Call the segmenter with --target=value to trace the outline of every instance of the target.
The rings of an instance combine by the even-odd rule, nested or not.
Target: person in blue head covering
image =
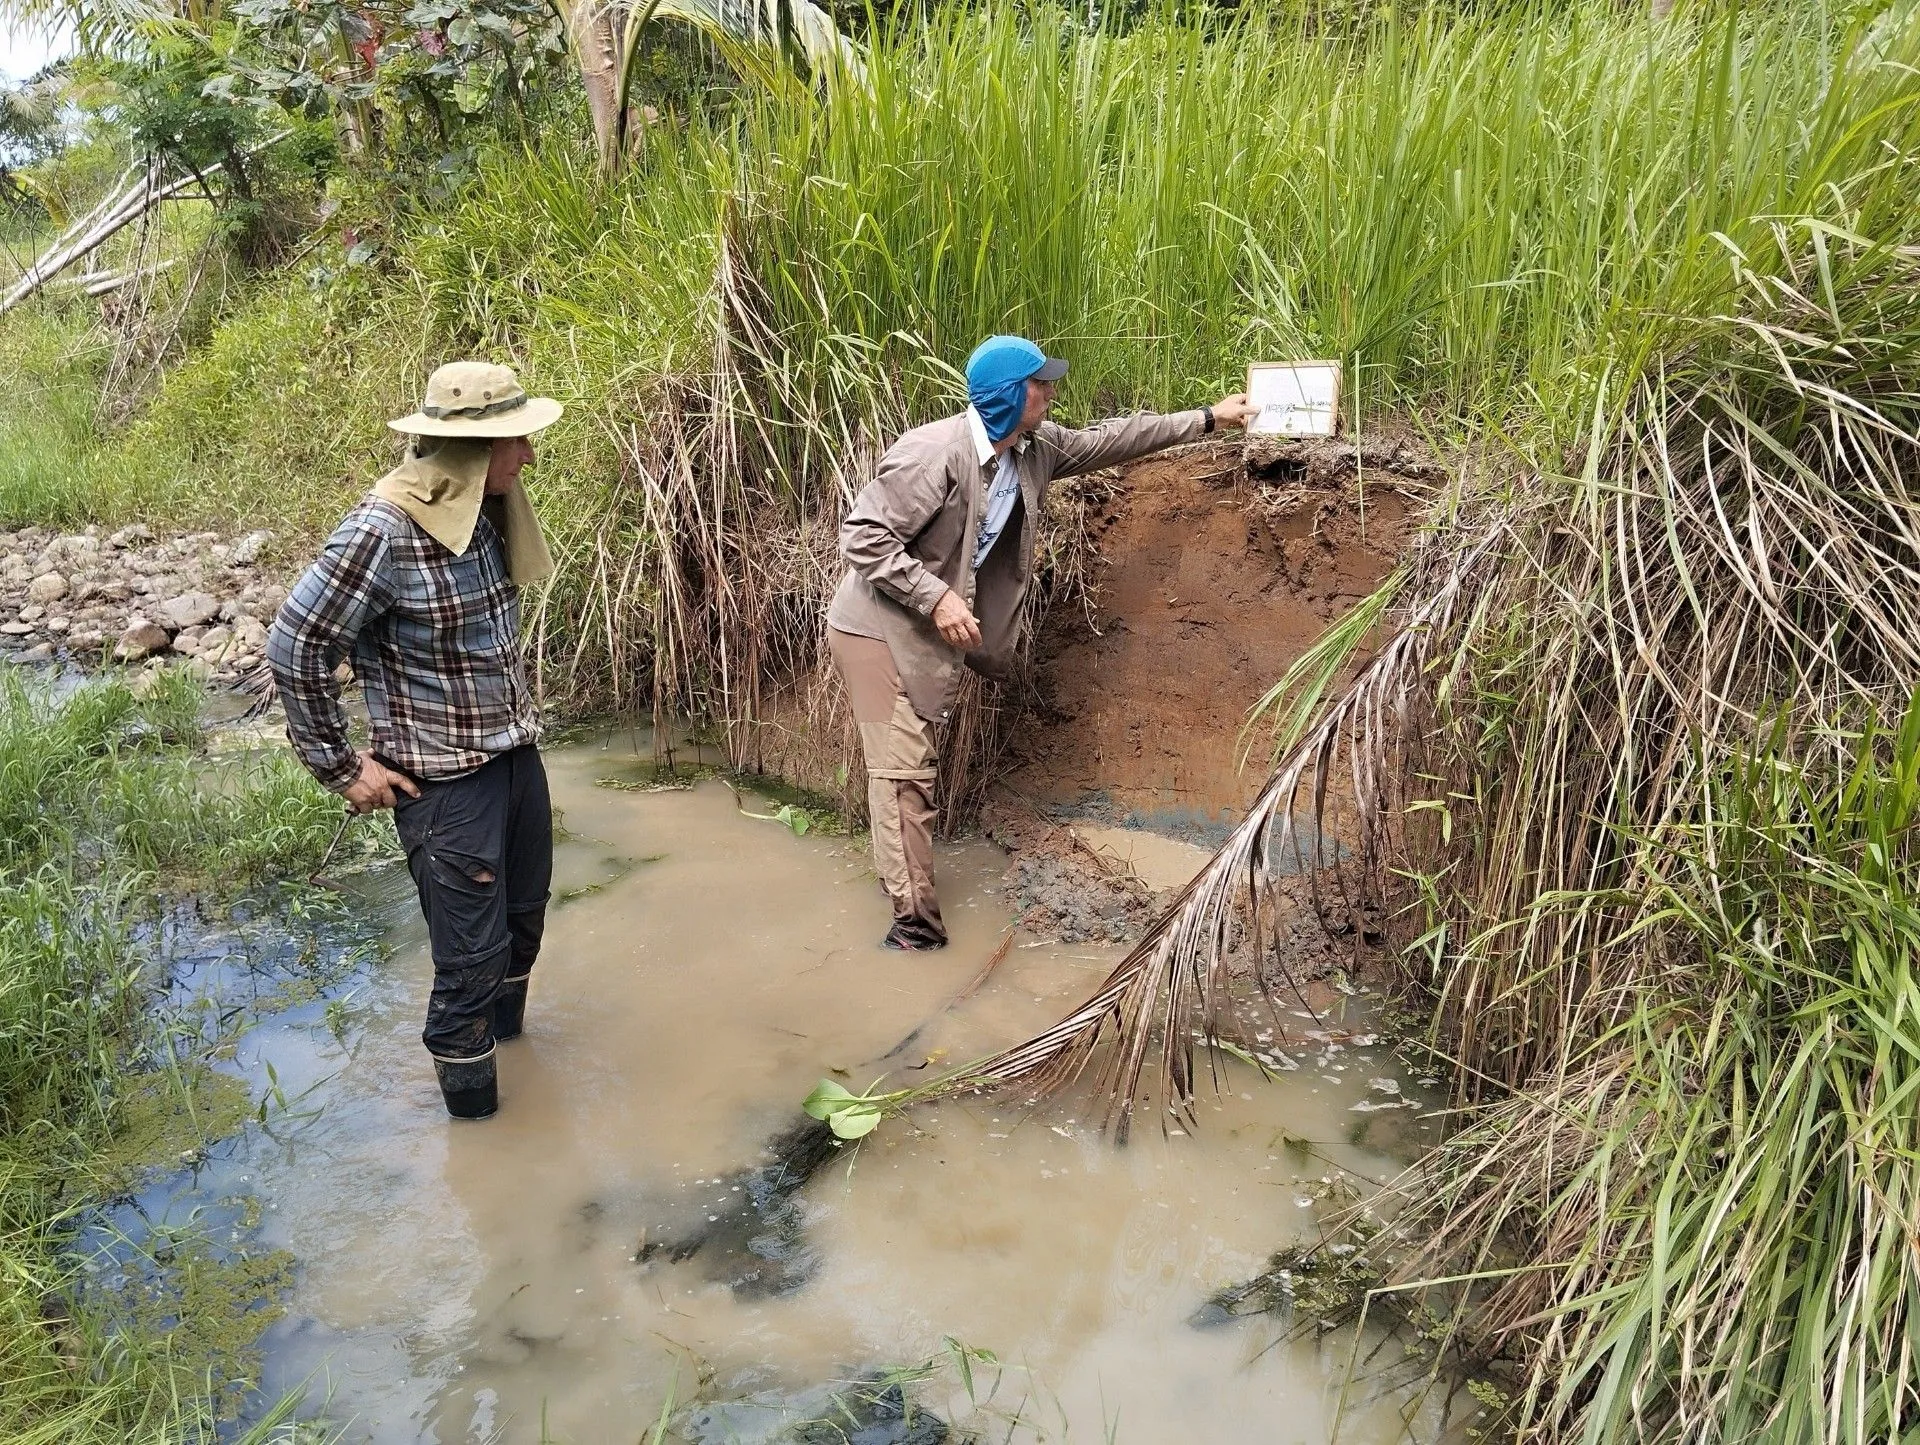
[[[1040,348],[1024,338],[1003,335],[988,338],[971,353],[965,370],[970,406],[979,416],[990,440],[998,444],[1014,433],[1024,418],[1029,379],[1055,384],[1067,374],[1067,362],[1048,358]]]
[[[1187,412],[1133,414],[1079,430],[1047,419],[1067,365],[1025,338],[997,334],[976,347],[965,364],[968,405],[962,413],[907,431],[888,449],[841,526],[840,551],[848,567],[828,611],[829,646],[849,693],[868,775],[868,802],[876,868],[893,904],[893,923],[883,941],[891,949],[936,949],[947,942],[934,883],[932,835],[940,724],[950,721],[961,663],[992,679],[1006,676],[1020,648],[1019,623],[1034,563],[1034,525],[1052,480],[1105,468],[1230,427],[1243,427],[1255,411],[1242,393]]]

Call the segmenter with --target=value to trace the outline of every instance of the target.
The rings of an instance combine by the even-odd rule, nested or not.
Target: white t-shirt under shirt
[[[1014,447],[997,457],[998,466],[981,509],[977,537],[971,565],[975,571],[981,566],[1004,529],[1020,491],[1015,455],[1029,443],[1024,438]],[[977,410],[969,405],[967,415],[983,470],[996,460],[994,445]]]

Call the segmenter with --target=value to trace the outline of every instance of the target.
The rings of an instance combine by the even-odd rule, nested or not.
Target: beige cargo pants
[[[867,770],[871,835],[876,870],[892,902],[895,922],[886,942],[902,948],[936,948],[947,941],[935,890],[932,837],[937,760],[932,725],[915,712],[905,694],[887,642],[829,629],[829,649],[848,691]]]

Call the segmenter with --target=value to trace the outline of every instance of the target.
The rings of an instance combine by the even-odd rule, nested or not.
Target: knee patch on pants
[[[933,868],[932,829],[935,811],[932,782],[874,776],[869,779],[869,806],[875,867],[899,917],[917,918],[939,927],[940,918]]]
[[[868,777],[868,800],[875,866],[898,918],[916,918],[942,933],[934,883],[932,837],[937,758],[933,725],[912,709],[886,642],[829,630],[829,645],[848,689]]]

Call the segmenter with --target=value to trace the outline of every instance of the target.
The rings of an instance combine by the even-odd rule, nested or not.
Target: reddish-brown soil
[[[1390,438],[1358,448],[1346,443],[1287,444],[1247,459],[1239,442],[1183,449],[1132,465],[1114,482],[1082,494],[1097,547],[1092,612],[1056,612],[1036,640],[1037,705],[1014,745],[1002,792],[1051,817],[1089,816],[1209,843],[1217,842],[1264,779],[1271,730],[1263,720],[1243,739],[1250,709],[1334,618],[1372,591],[1393,567],[1437,469],[1404,440]],[[1253,753],[1245,769],[1237,761],[1249,742]]]
[[[1263,719],[1244,737],[1249,711],[1332,620],[1373,590],[1394,565],[1441,470],[1406,438],[1386,435],[1363,442],[1270,443],[1259,449],[1228,440],[1166,453],[1122,470],[1058,484],[1049,503],[1064,564],[1086,566],[1090,604],[1056,606],[1033,643],[1032,686],[1003,696],[1017,707],[1009,747],[995,759],[978,822],[1016,853],[1009,877],[1030,927],[1059,937],[1117,940],[1137,936],[1157,904],[1140,880],[1105,864],[1071,826],[1080,823],[1142,829],[1212,849],[1222,840],[1265,778],[1272,730]],[[858,759],[829,669],[763,700],[751,761],[807,786],[839,794],[851,812],[861,803]]]

